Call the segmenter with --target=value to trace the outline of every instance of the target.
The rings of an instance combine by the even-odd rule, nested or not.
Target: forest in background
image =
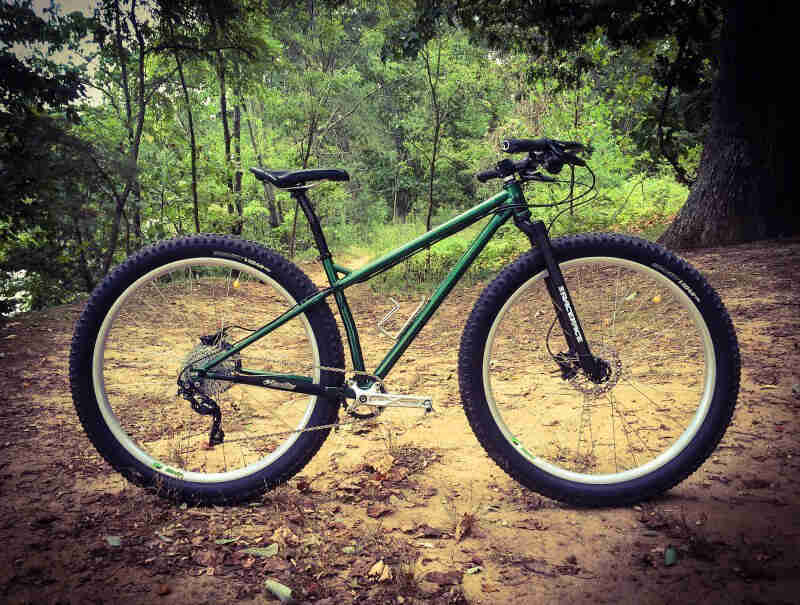
[[[599,27],[576,53],[533,54],[519,50],[499,50],[453,21],[428,40],[417,40],[403,28],[414,3],[379,2],[291,3],[100,0],[91,14],[65,13],[53,8],[39,16],[28,1],[4,2],[0,22],[4,76],[0,112],[3,209],[0,213],[0,302],[6,309],[35,309],[69,301],[92,289],[114,265],[145,245],[163,238],[200,232],[230,233],[258,241],[291,257],[313,255],[311,235],[289,195],[253,179],[246,168],[336,167],[349,171],[349,183],[320,185],[311,195],[333,250],[371,257],[496,193],[498,182],[480,185],[473,175],[499,160],[498,143],[505,137],[547,137],[580,141],[592,146],[588,160],[596,174],[599,197],[591,204],[561,216],[552,233],[613,229],[656,238],[687,199],[687,176],[697,171],[708,114],[708,100],[666,90],[657,74],[679,51],[669,37],[636,49],[612,46]],[[404,286],[424,280],[462,251],[470,239],[467,234],[435,246],[431,255],[385,277]],[[476,271],[490,273],[529,245],[510,227],[483,253]],[[528,186],[528,198],[561,199],[567,187]],[[661,152],[665,131],[674,152],[669,162]],[[711,66],[696,78],[711,80]],[[541,217],[549,222],[555,211],[544,210]]]

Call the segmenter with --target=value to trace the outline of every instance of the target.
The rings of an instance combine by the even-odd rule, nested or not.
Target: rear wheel
[[[718,444],[731,418],[739,385],[739,351],[733,326],[718,296],[696,271],[664,249],[645,241],[621,236],[593,235],[553,240],[553,247],[593,355],[602,360],[602,378],[588,378],[570,355],[544,282],[547,272],[540,254],[536,250],[521,257],[484,290],[469,319],[462,340],[459,362],[460,385],[469,422],[488,454],[515,479],[532,489],[559,500],[580,505],[614,505],[635,502],[667,490],[694,472]]]
[[[71,353],[70,373],[74,402],[84,428],[98,451],[120,472],[138,485],[157,488],[160,494],[177,500],[208,503],[234,502],[251,498],[297,473],[318,450],[330,429],[304,430],[337,421],[339,401],[220,380],[188,380],[191,368],[216,355],[317,291],[301,270],[270,250],[232,238],[199,236],[166,241],[144,250],[116,269],[94,292],[76,326]],[[317,383],[330,386],[341,384],[343,374],[321,370],[325,367],[344,367],[342,347],[335,321],[327,305],[322,302],[216,366],[213,370],[228,375],[251,372],[269,372],[307,376]],[[221,443],[211,444],[216,406],[220,421]]]

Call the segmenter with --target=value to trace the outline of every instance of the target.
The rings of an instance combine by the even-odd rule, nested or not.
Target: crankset
[[[356,381],[351,381],[350,386],[356,395],[354,405],[355,407],[366,406],[374,408],[372,415],[376,416],[382,412],[386,407],[398,407],[422,409],[426,414],[433,411],[433,405],[431,396],[420,396],[390,393],[386,392],[382,383],[377,382],[366,388],[359,387]],[[358,412],[347,410],[351,415],[358,414]]]

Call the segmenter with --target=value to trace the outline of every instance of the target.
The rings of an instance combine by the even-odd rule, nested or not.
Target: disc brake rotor
[[[610,347],[598,344],[591,344],[591,349],[593,354],[607,365],[608,376],[601,382],[596,382],[592,380],[582,371],[576,372],[576,374],[567,380],[574,389],[590,398],[596,398],[610,391],[619,381],[622,371],[622,363],[616,351]]]

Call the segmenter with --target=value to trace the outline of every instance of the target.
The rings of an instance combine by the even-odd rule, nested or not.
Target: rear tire
[[[696,270],[667,250],[638,238],[613,235],[584,235],[553,240],[552,245],[592,352],[607,362],[608,376],[597,384],[584,377],[581,370],[574,378],[562,372],[553,356],[568,350],[543,280],[547,274],[541,254],[533,249],[504,270],[482,293],[466,324],[459,355],[459,378],[464,407],[472,429],[491,458],[512,477],[536,492],[574,505],[595,506],[623,505],[649,498],[673,487],[694,472],[718,445],[732,417],[739,386],[740,360],[734,327],[717,294]]]
[[[168,240],[144,249],[115,269],[94,291],[76,325],[70,355],[70,379],[74,403],[81,422],[94,446],[115,469],[137,485],[155,489],[163,497],[195,503],[236,503],[253,498],[298,473],[320,448],[330,429],[298,431],[337,422],[340,401],[335,398],[322,398],[216,380],[203,380],[199,390],[216,401],[221,412],[224,443],[209,447],[211,416],[198,414],[187,400],[178,394],[178,378],[190,365],[219,352],[318,291],[307,276],[277,253],[252,243],[223,236],[197,236]],[[328,306],[322,302],[215,367],[218,372],[235,373],[242,368],[310,376],[319,384],[338,387],[344,379],[340,372],[322,371],[321,367],[344,368],[343,349],[336,323]]]

